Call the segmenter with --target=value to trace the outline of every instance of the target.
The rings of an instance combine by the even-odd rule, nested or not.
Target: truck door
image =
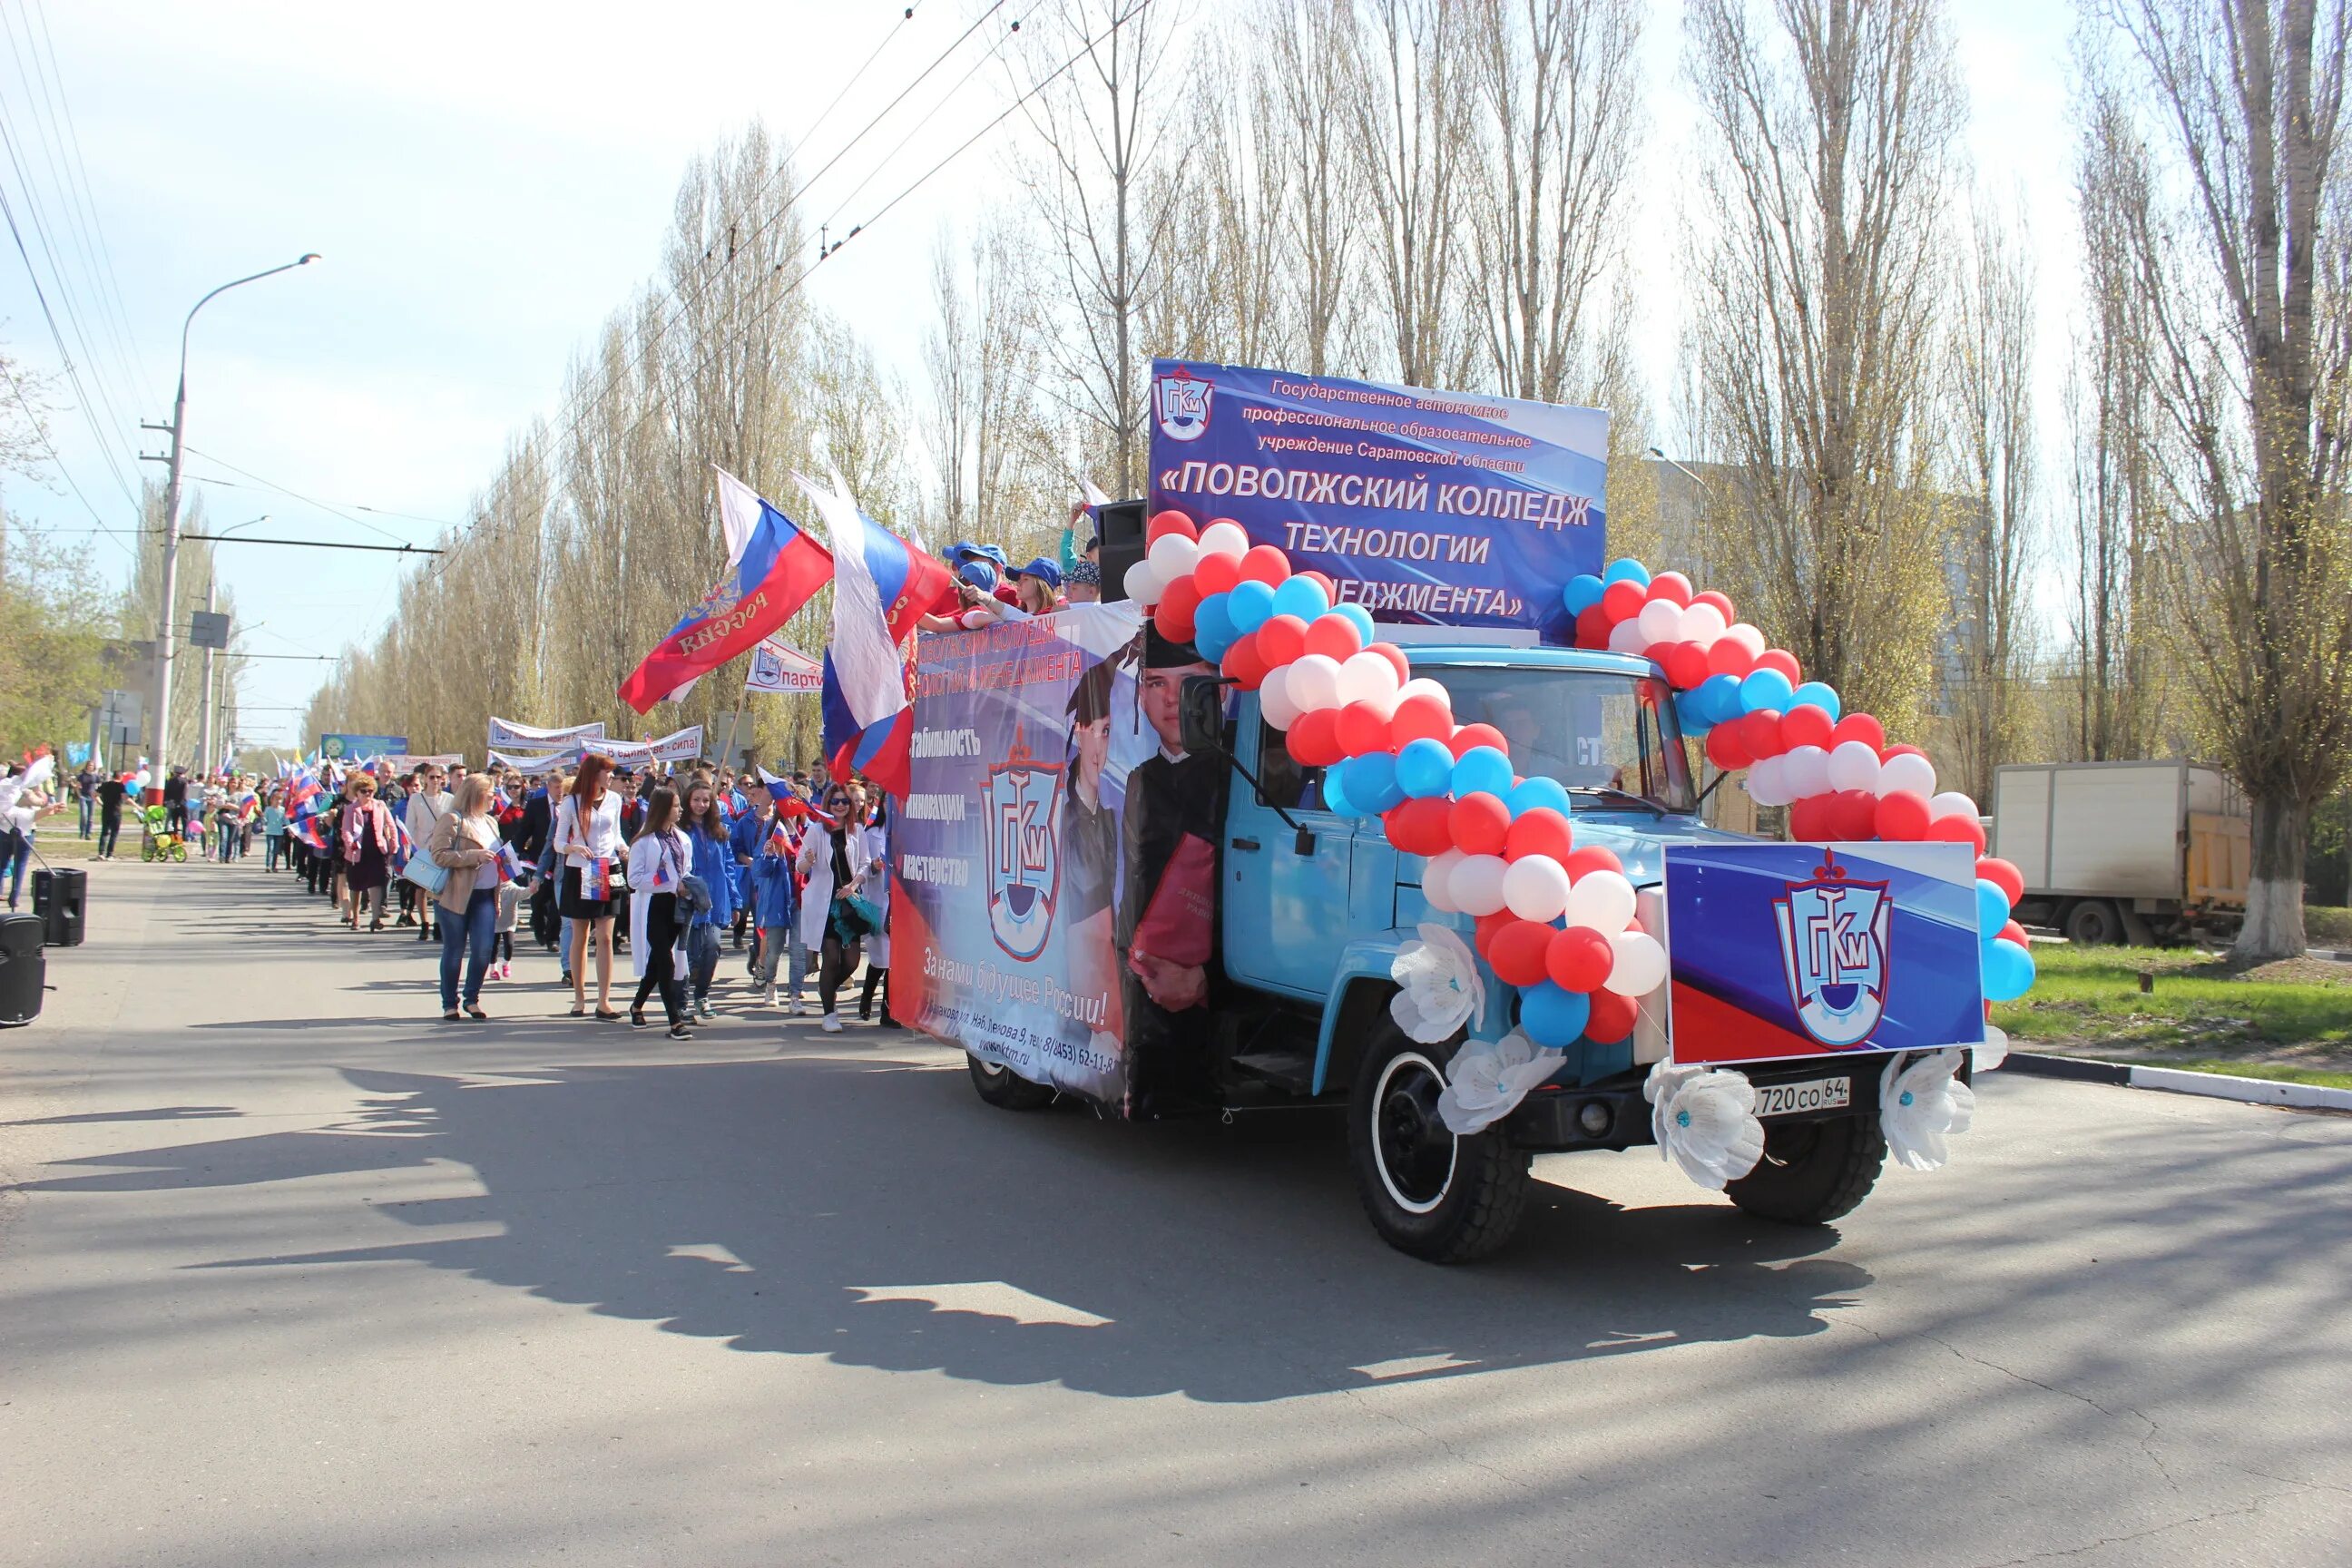
[[[1246,984],[1317,1002],[1325,998],[1347,938],[1353,822],[1322,807],[1319,768],[1303,767],[1289,757],[1282,734],[1265,724],[1253,702],[1245,708],[1237,743],[1243,763],[1258,781],[1257,790],[1236,777],[1230,791],[1224,853],[1223,960],[1228,975]],[[1274,808],[1282,806],[1314,837],[1311,851],[1299,854],[1297,833]]]

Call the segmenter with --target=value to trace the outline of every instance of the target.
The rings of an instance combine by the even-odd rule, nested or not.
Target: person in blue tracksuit
[[[719,958],[720,934],[730,926],[739,899],[738,869],[729,829],[718,808],[716,789],[706,777],[698,776],[688,789],[686,799],[687,835],[692,852],[691,874],[701,879],[709,890],[710,904],[693,914],[688,938],[691,1008],[704,1019],[715,1016],[709,998]]]
[[[790,1016],[801,1013],[801,991],[806,963],[798,931],[799,894],[794,866],[797,846],[782,821],[773,821],[750,867],[750,904],[758,931],[756,979],[769,1005],[776,1005],[776,973],[780,963],[786,966]]]
[[[751,872],[752,865],[772,824],[773,802],[767,789],[755,787],[730,819],[730,833],[738,881],[738,902],[734,922],[734,938],[737,947],[744,947],[744,929],[747,923],[752,925],[752,942],[746,965],[747,973],[756,978],[758,964],[756,921],[751,920]]]

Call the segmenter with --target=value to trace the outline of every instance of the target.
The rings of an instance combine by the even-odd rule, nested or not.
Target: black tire
[[[1034,1110],[1049,1106],[1056,1097],[1054,1089],[1034,1083],[1004,1068],[985,1061],[971,1052],[967,1053],[967,1069],[976,1091],[984,1101],[997,1108],[1013,1110]]]
[[[1832,1120],[1767,1124],[1765,1154],[1751,1173],[1727,1184],[1726,1194],[1748,1214],[1786,1224],[1806,1226],[1827,1224],[1853,1211],[1872,1189],[1885,1163],[1885,1142],[1875,1113]]]
[[[1457,1137],[1444,1127],[1435,1110],[1444,1068],[1459,1042],[1433,1047],[1417,1044],[1383,1018],[1360,1061],[1348,1107],[1349,1151],[1360,1200],[1374,1228],[1389,1244],[1412,1256],[1438,1263],[1465,1263],[1492,1254],[1510,1240],[1519,1222],[1530,1180],[1528,1152],[1516,1147],[1507,1128],[1499,1123],[1469,1137]]]
[[[2082,946],[2110,945],[2120,942],[2124,937],[2124,926],[2120,914],[2113,904],[2102,900],[2083,900],[2067,912],[2063,932],[2072,943]]]

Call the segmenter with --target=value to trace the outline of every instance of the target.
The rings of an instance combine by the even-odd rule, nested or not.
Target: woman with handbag
[[[337,836],[350,903],[346,921],[356,932],[362,909],[372,909],[371,932],[384,930],[385,893],[390,879],[389,858],[394,841],[394,821],[389,809],[376,797],[377,781],[372,774],[353,773],[348,781]]]
[[[558,907],[572,927],[568,966],[575,996],[571,1016],[585,1016],[586,957],[592,932],[596,942],[597,1016],[614,1022],[621,1016],[610,1006],[614,893],[626,891],[629,883],[623,858],[626,851],[620,826],[621,801],[606,784],[613,767],[611,759],[593,752],[583,759],[570,795],[556,814],[552,843],[562,866]]]
[[[486,774],[471,774],[459,783],[451,808],[433,820],[425,857],[443,878],[430,897],[437,908],[440,940],[440,991],[445,1022],[460,1018],[459,973],[461,954],[465,960],[463,1015],[478,1021],[488,1018],[478,1001],[494,943],[500,876],[498,862],[500,842],[496,821],[488,812],[492,788]]]
[[[692,862],[688,873],[699,889],[693,897],[688,940],[691,1003],[697,1016],[706,1020],[715,1016],[709,997],[721,955],[720,935],[733,921],[738,902],[735,858],[730,832],[719,809],[717,791],[708,779],[698,774],[686,790],[685,819]]]
[[[865,825],[865,797],[861,787],[829,784],[824,796],[825,821],[813,826],[803,842],[799,866],[806,879],[802,912],[803,940],[821,952],[818,987],[824,1031],[842,1032],[836,1004],[838,991],[861,961],[863,939],[877,928],[875,906],[864,893],[867,881],[882,868],[878,840]]]
[[[679,905],[680,893],[690,873],[692,848],[678,827],[679,804],[675,790],[661,785],[649,797],[642,828],[628,853],[633,928],[637,934],[632,957],[639,982],[630,1011],[632,1024],[646,1027],[644,1006],[657,986],[668,1021],[668,1038],[691,1040],[685,986],[680,977],[687,962],[688,916]]]

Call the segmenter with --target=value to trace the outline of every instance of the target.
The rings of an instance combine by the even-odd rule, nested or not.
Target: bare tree
[[[1476,152],[1476,99],[1473,73],[1473,9],[1444,0],[1363,0],[1357,26],[1360,79],[1349,88],[1355,150],[1369,185],[1372,265],[1382,291],[1395,373],[1404,383],[1437,386],[1462,385],[1474,351],[1467,284],[1469,243],[1463,222]]]
[[[1268,197],[1281,227],[1286,260],[1276,281],[1287,290],[1299,368],[1310,374],[1331,374],[1359,353],[1364,321],[1357,282],[1362,268],[1363,174],[1349,137],[1355,95],[1364,79],[1353,6],[1332,0],[1262,0],[1247,29],[1252,41],[1253,91],[1266,107],[1264,176],[1273,183]]]

